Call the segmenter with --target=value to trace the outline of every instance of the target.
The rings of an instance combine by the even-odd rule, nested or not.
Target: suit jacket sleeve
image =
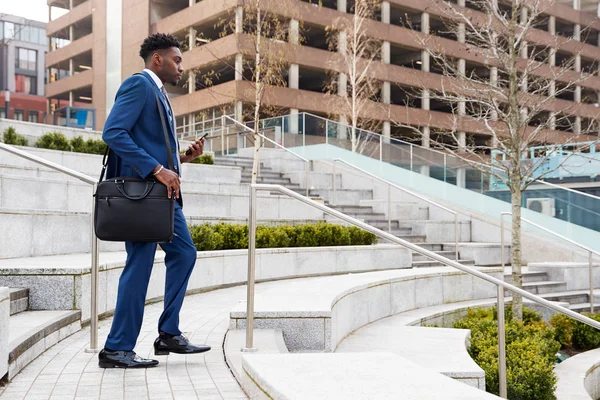
[[[132,129],[141,114],[146,102],[147,94],[147,86],[145,83],[145,78],[141,76],[133,76],[124,81],[119,89],[116,96],[115,103],[107,119],[104,128],[102,138],[112,150],[122,159],[125,164],[129,165],[143,178],[147,177],[159,163],[158,161],[151,156],[133,140],[131,135]]]

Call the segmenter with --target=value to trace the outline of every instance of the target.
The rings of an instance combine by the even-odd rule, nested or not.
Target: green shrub
[[[12,145],[27,146],[28,144],[28,140],[23,136],[17,133],[14,127],[9,127],[4,130],[3,135],[3,139],[2,141],[6,144]]]
[[[214,165],[214,159],[212,155],[213,154],[204,154],[196,158],[191,163],[200,164]]]
[[[600,331],[586,324],[573,320],[574,327],[573,330],[573,344],[576,349],[580,350],[585,351],[596,348],[600,345]],[[585,315],[597,321],[600,321],[600,314],[593,314],[586,313]]]
[[[537,318],[539,314],[524,308],[524,315],[528,315],[527,322],[522,322],[514,320],[507,323],[506,330],[507,382],[509,399],[547,400],[555,399],[554,392],[557,380],[553,367],[560,344],[554,340],[555,333],[553,329]],[[486,373],[486,391],[499,395],[498,364],[498,351],[497,312],[496,308],[482,309],[468,310],[467,315],[455,323],[454,328],[471,329],[471,344],[469,353],[473,359]],[[504,314],[509,314],[507,309]]]
[[[50,132],[41,136],[35,143],[35,147],[54,150],[71,151],[71,145],[67,139],[62,133],[58,132]]]
[[[256,248],[309,247],[340,245],[369,245],[376,242],[375,236],[367,232],[361,233],[355,232],[358,228],[341,226],[322,222],[315,224],[308,224],[293,226],[257,226],[256,233]],[[241,225],[220,223],[218,224],[203,224],[190,226],[190,230],[194,243],[199,251],[234,249],[248,249],[248,225]]]
[[[76,152],[92,154],[98,154],[103,155],[107,147],[106,143],[102,140],[91,139],[91,138],[86,141],[84,141],[82,137],[79,136],[71,139],[70,144],[73,152]]]
[[[560,343],[562,348],[566,348],[569,349],[573,347],[573,337],[575,322],[572,318],[562,314],[555,314],[550,318],[549,322],[554,329],[555,333],[555,339]]]

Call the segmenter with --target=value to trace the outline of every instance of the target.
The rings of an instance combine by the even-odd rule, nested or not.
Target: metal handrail
[[[260,184],[251,184],[249,200],[249,236],[248,259],[247,305],[246,318],[246,347],[241,351],[252,352],[257,350],[253,346],[254,312],[255,262],[256,236],[256,204],[257,198],[256,194],[258,190],[282,193],[344,221],[434,260],[462,271],[491,283],[497,285],[498,313],[499,373],[500,395],[505,398],[507,393],[506,378],[505,343],[505,335],[504,312],[504,289],[509,290],[533,301],[579,321],[600,330],[600,322],[584,316],[503,281],[488,275],[471,267],[463,265],[433,252],[383,231],[304,196],[298,194],[280,185]]]
[[[392,183],[378,176],[360,168],[339,158],[333,159],[333,195],[332,204],[336,204],[336,170],[335,166],[337,161],[357,170],[358,171],[384,183],[388,185],[388,232],[391,232],[391,186],[430,204],[454,215],[455,235],[455,256],[457,261],[459,252],[458,243],[459,232],[458,225],[458,212],[441,205],[427,198],[407,189]]]
[[[97,303],[99,263],[98,246],[98,239],[95,234],[94,227],[95,208],[92,201],[91,222],[91,238],[92,242],[91,255],[91,292],[90,315],[90,346],[87,352],[98,352],[98,308]],[[98,180],[89,176],[34,155],[4,143],[0,143],[0,149],[47,167],[51,168],[65,174],[75,178],[85,183],[92,185],[92,193],[96,192]]]
[[[589,253],[589,258],[588,262],[589,266],[589,281],[590,289],[589,287],[590,308],[590,312],[594,313],[594,306],[593,293],[594,289],[593,284],[593,264],[592,262],[593,254],[600,256],[600,252],[595,251],[568,238],[550,230],[521,216],[521,220],[539,229],[565,241],[586,251]],[[511,212],[501,212],[501,243],[502,265],[504,268],[504,251],[505,247],[504,242],[504,216],[509,215],[513,216]]]
[[[282,149],[300,159],[306,163],[305,174],[306,194],[307,198],[309,196],[310,186],[309,184],[310,180],[310,169],[311,161],[297,154],[290,150],[267,137],[263,135],[259,132],[226,115],[223,116],[223,121],[227,119],[231,120],[234,124],[249,130],[254,134]]]
[[[578,195],[582,195],[596,200],[600,200],[600,197],[588,193],[582,192],[566,187],[565,187],[541,180],[539,180],[535,183],[538,183],[549,186],[559,189],[569,191],[567,192],[572,192]]]

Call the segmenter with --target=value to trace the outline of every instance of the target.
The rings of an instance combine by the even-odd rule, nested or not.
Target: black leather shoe
[[[211,346],[197,346],[189,343],[189,340],[183,335],[168,337],[160,335],[155,341],[154,344],[155,355],[168,355],[169,353],[184,354],[193,354],[205,352],[210,350]]]
[[[145,359],[140,357],[133,351],[109,351],[102,349],[99,354],[99,368],[148,368],[157,366],[159,362],[157,360]]]

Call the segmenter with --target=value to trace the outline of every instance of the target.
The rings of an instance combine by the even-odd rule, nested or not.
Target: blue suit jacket
[[[114,105],[105,123],[102,137],[111,150],[108,161],[106,173],[106,179],[121,176],[138,176],[144,178],[151,176],[152,171],[159,163],[168,168],[167,150],[159,112],[157,106],[155,93],[162,104],[165,122],[171,146],[175,173],[181,173],[177,169],[177,148],[173,131],[173,126],[169,123],[168,116],[169,107],[156,84],[148,74],[141,72],[126,79],[122,84],[117,92]]]

